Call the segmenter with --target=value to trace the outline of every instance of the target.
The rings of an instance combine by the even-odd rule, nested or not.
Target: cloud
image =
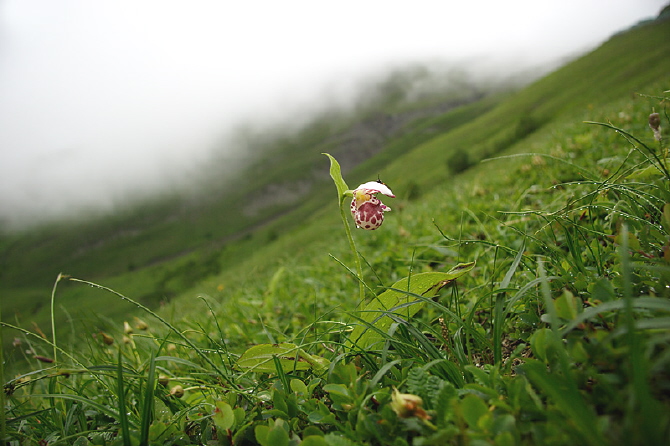
[[[0,4],[0,221],[16,224],[67,215],[81,208],[107,209],[128,197],[146,195],[167,186],[188,183],[194,171],[212,155],[244,158],[244,149],[229,139],[238,125],[297,125],[311,114],[332,104],[344,106],[353,102],[363,79],[408,64],[434,62],[495,67],[509,73],[564,57],[594,46],[613,33],[659,12],[664,1],[508,1],[453,2],[433,1],[349,1],[327,2],[301,1],[136,1],[94,2],[83,0],[6,0]]]

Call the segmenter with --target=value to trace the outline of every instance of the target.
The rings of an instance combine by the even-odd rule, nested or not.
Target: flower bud
[[[423,403],[422,398],[416,395],[400,393],[397,389],[393,388],[391,407],[401,419],[402,418],[417,417],[426,420],[430,419],[430,417],[422,407]]]
[[[136,317],[135,318],[135,326],[138,330],[142,330],[143,331],[148,330],[149,326],[146,322]]]
[[[648,121],[649,126],[652,130],[654,134],[654,138],[658,141],[662,140],[661,131],[661,127],[660,125],[661,121],[659,113],[653,113],[649,115]]]
[[[107,345],[112,345],[114,342],[114,338],[109,335],[103,332],[99,332],[100,335],[104,344]]]
[[[173,397],[179,398],[183,397],[185,392],[183,387],[180,385],[175,385],[170,391],[170,395],[175,396]]]

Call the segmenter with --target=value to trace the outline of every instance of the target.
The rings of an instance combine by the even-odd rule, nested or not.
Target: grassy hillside
[[[665,75],[668,29],[662,23],[613,38],[591,55],[574,62],[514,96],[492,95],[476,100],[483,95],[476,86],[464,84],[455,92],[411,105],[398,100],[411,83],[411,75],[391,77],[375,100],[355,116],[327,115],[300,132],[271,142],[253,136],[247,143],[260,155],[242,176],[227,184],[213,183],[207,193],[194,197],[173,193],[162,200],[140,207],[131,207],[115,215],[91,222],[68,222],[19,235],[0,238],[0,294],[15,296],[5,304],[5,316],[17,314],[22,323],[44,325],[49,320],[45,292],[60,272],[126,286],[125,291],[152,307],[184,292],[204,278],[217,274],[231,265],[225,249],[235,249],[237,258],[251,251],[233,246],[241,238],[254,238],[251,247],[264,244],[313,213],[327,196],[327,182],[321,152],[330,152],[339,159],[354,183],[379,175],[395,185],[402,198],[415,198],[435,185],[446,181],[458,170],[448,165],[460,155],[462,168],[499,152],[569,110],[584,109],[637,90],[642,84]],[[62,295],[62,304],[79,301],[78,295]],[[111,315],[123,315],[124,309],[108,309]]]
[[[221,272],[233,263],[229,251],[235,253],[235,258],[243,257],[302,221],[326,195],[327,175],[323,168],[322,151],[331,151],[340,155],[344,165],[354,166],[383,149],[385,142],[392,141],[408,149],[413,142],[429,139],[433,134],[420,134],[427,125],[433,126],[431,132],[457,125],[474,114],[490,108],[496,101],[490,98],[477,102],[485,94],[475,85],[462,85],[458,90],[444,92],[423,101],[411,104],[393,97],[411,86],[411,77],[400,82],[396,79],[381,87],[352,115],[333,112],[320,117],[297,133],[280,134],[274,140],[266,135],[246,135],[240,144],[248,147],[252,162],[238,177],[224,180],[207,179],[208,189],[192,194],[167,191],[164,197],[139,206],[131,204],[114,215],[80,221],[67,221],[44,226],[18,234],[9,233],[0,237],[0,295],[13,297],[3,302],[5,317],[15,318],[27,326],[33,321],[42,326],[49,322],[48,291],[60,272],[124,285],[124,289],[146,304],[154,307],[189,289],[203,279]],[[109,316],[121,317],[127,309],[81,301],[79,295],[66,293],[58,300],[68,308],[76,301],[80,309],[96,311],[106,309]],[[445,110],[459,110],[454,116],[443,114]],[[469,109],[459,106],[476,101]]]
[[[23,346],[5,351],[11,363],[25,356],[36,372],[9,381],[5,430],[14,439],[50,440],[50,444],[281,444],[455,444],[474,442],[504,444],[655,444],[670,435],[668,306],[670,221],[666,142],[656,142],[646,120],[652,111],[660,111],[665,138],[670,125],[662,96],[670,84],[670,24],[666,20],[619,34],[597,50],[516,93],[473,100],[441,113],[416,113],[426,107],[393,110],[386,116],[363,114],[364,128],[383,128],[379,153],[353,122],[317,123],[301,134],[278,142],[276,151],[252,166],[250,177],[264,179],[245,188],[248,197],[293,195],[281,208],[263,207],[243,222],[257,224],[251,231],[235,225],[226,235],[212,228],[229,220],[223,207],[190,207],[177,214],[158,204],[120,233],[114,221],[107,226],[62,228],[72,241],[51,242],[40,233],[4,241],[3,320],[9,322],[5,296],[31,298],[30,318],[49,314],[50,285],[35,276],[49,270],[50,255],[63,255],[72,260],[68,272],[113,289],[63,279],[56,290],[56,315],[70,315],[79,338],[66,337],[61,324],[53,344],[48,324],[40,324],[46,334],[3,328],[6,341],[17,335]],[[361,277],[338,211],[336,189],[328,175],[329,162],[320,152],[328,152],[341,162],[349,187],[380,176],[398,196],[382,200],[393,209],[377,232],[354,230],[352,240],[361,256]],[[168,294],[174,297],[157,315],[147,308],[125,329],[120,317],[142,304],[155,305]],[[80,240],[89,237],[78,257],[63,247]],[[160,256],[151,248],[158,239],[170,247]],[[190,215],[194,224],[190,230],[174,215]],[[368,155],[356,160],[358,143],[369,146]],[[110,263],[109,269],[97,269],[89,262]],[[199,227],[205,213],[215,217]]]

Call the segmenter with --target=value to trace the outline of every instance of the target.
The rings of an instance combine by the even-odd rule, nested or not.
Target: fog
[[[202,180],[202,169],[212,157],[229,160],[221,175],[237,167],[247,148],[234,136],[237,128],[296,128],[327,107],[350,107],[374,77],[412,63],[435,67],[458,67],[469,72],[502,77],[553,64],[599,45],[613,34],[644,19],[656,16],[667,0],[422,1],[181,1],[117,0],[110,2],[83,0],[0,0],[0,226],[14,228],[71,215],[82,210],[101,211],[160,190],[185,188]]]

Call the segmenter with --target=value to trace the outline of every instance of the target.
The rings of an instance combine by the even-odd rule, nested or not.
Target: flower
[[[384,217],[383,213],[391,210],[391,208],[383,204],[376,196],[377,193],[381,193],[392,198],[396,198],[392,192],[385,184],[380,181],[371,181],[361,185],[353,191],[353,197],[351,205],[351,211],[357,227],[369,230],[377,229],[383,222]]]
[[[423,403],[422,398],[416,395],[401,393],[394,387],[393,389],[391,407],[394,412],[401,418],[417,417],[427,421],[431,418],[422,407]]]

